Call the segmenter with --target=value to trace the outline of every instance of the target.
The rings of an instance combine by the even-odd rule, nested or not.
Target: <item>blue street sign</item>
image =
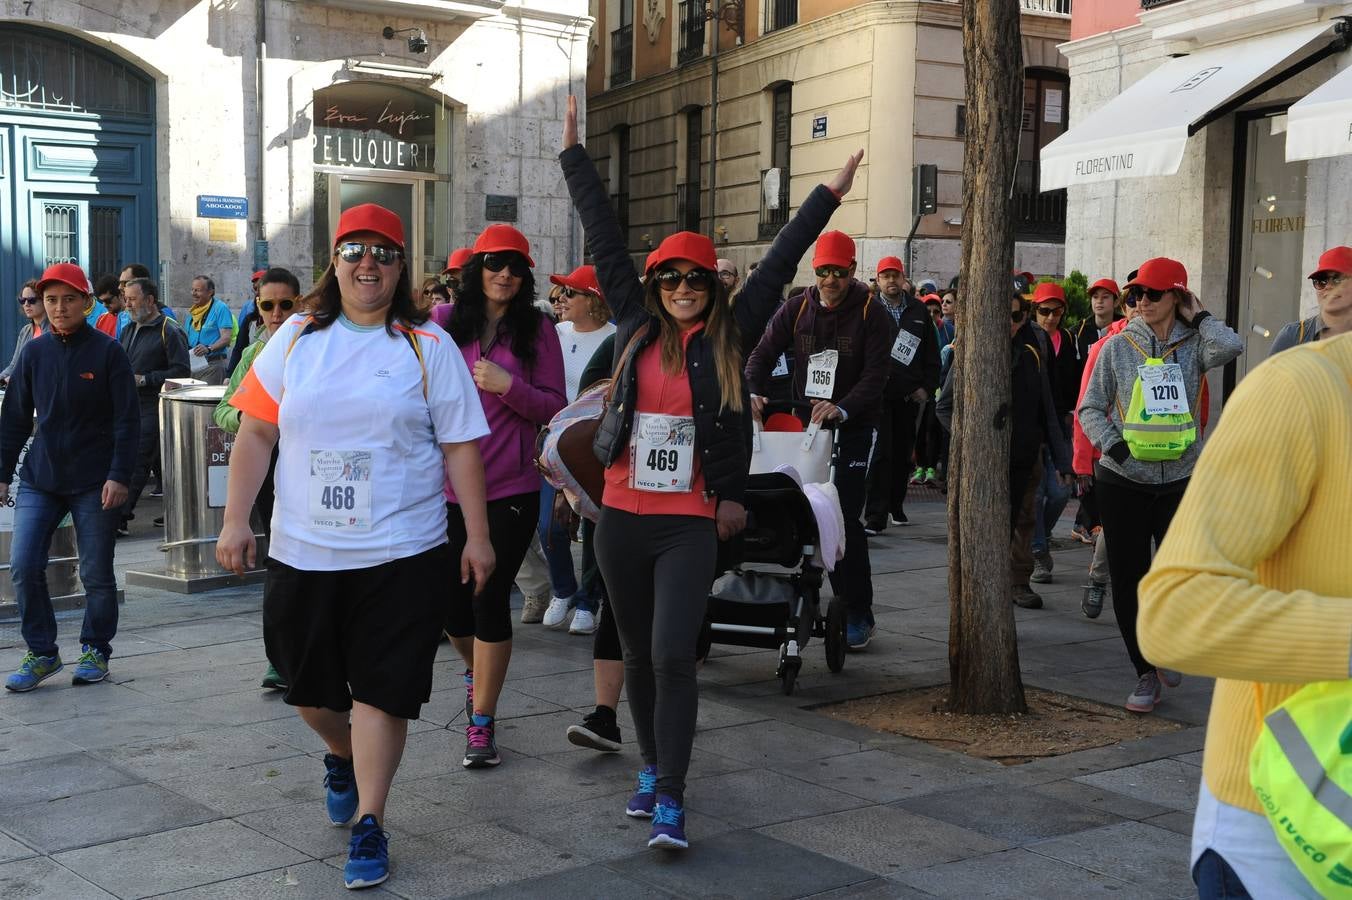
[[[197,216],[201,218],[236,219],[248,219],[248,201],[246,197],[238,197],[214,195],[197,195]]]

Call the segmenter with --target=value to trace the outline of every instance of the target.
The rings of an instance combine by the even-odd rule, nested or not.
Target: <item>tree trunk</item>
[[[966,111],[960,324],[954,364],[955,399],[949,482],[949,564],[951,709],[966,714],[1023,712],[1026,708],[1018,662],[1017,637],[1011,604],[1008,470],[1011,410],[1009,317],[1013,242],[1010,190],[1014,180],[1021,126],[1023,73],[1018,0],[962,0]]]

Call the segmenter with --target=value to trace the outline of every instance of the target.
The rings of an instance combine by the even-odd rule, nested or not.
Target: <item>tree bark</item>
[[[966,112],[960,326],[954,361],[955,397],[948,498],[951,708],[956,712],[972,714],[1023,712],[1026,708],[1018,661],[1017,637],[1011,604],[1008,470],[1011,410],[1009,313],[1012,288],[1013,235],[1010,198],[1021,131],[1023,71],[1018,0],[962,0]]]

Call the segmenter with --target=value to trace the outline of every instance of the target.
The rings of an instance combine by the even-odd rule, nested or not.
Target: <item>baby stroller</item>
[[[842,670],[846,651],[846,613],[843,599],[833,597],[823,615],[819,598],[825,570],[813,562],[818,550],[819,528],[811,503],[796,479],[774,468],[787,463],[801,475],[803,483],[831,483],[837,456],[836,431],[822,434],[798,431],[758,431],[746,493],[747,527],[738,539],[723,546],[698,648],[702,659],[712,643],[780,649],[776,675],[786,696],[792,693],[802,662],[802,652],[814,637],[823,639],[827,665],[832,674]],[[779,416],[770,416],[766,427],[772,427]]]

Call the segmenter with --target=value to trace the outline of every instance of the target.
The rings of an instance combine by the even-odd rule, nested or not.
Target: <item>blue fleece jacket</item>
[[[48,332],[26,344],[16,365],[0,413],[0,483],[11,483],[20,452],[33,431],[36,411],[36,433],[20,474],[24,483],[51,493],[72,494],[99,487],[107,480],[129,485],[136,456],[141,423],[133,374],[126,353],[116,341],[86,324],[67,336]]]

